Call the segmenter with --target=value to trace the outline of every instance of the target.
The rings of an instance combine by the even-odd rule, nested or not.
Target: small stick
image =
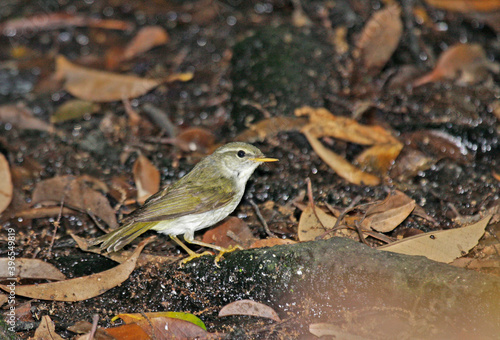
[[[307,193],[309,201],[310,204],[314,214],[317,219],[321,225],[323,229],[327,230],[327,229],[319,218],[318,214],[317,214],[312,193],[312,186],[310,178],[306,178],[307,188]]]
[[[94,336],[97,330],[98,322],[99,318],[98,314],[94,314],[93,317],[93,321],[91,330],[88,337],[89,340],[93,340],[94,338]]]
[[[249,200],[250,203],[255,211],[256,214],[259,220],[263,226],[268,236],[276,238],[277,237],[269,228],[267,223],[260,212],[259,208],[253,200]]]

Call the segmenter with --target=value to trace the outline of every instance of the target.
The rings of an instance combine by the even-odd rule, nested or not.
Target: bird
[[[242,247],[225,248],[196,240],[193,235],[198,230],[212,226],[222,220],[235,210],[243,196],[247,182],[257,167],[262,163],[279,161],[274,158],[268,158],[255,146],[241,142],[232,142],[217,148],[212,154],[205,157],[187,174],[172,185],[164,188],[153,195],[140,207],[123,219],[119,228],[89,242],[91,246],[100,244],[100,248],[109,252],[118,251],[142,234],[149,230],[168,235],[190,255],[181,261],[181,265],[201,256],[212,254],[207,251],[200,254],[196,253],[179,240],[178,235],[183,235],[185,242],[216,250],[220,253],[215,258],[216,264],[225,253],[235,250]]]

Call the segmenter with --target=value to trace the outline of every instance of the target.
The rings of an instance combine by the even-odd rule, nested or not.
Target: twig
[[[260,211],[257,205],[253,200],[249,200],[250,203],[255,211],[256,214],[259,220],[263,226],[268,236],[276,238],[277,236],[271,231],[270,230],[267,223],[260,212]]]
[[[53,222],[54,228],[53,234],[50,245],[49,246],[48,253],[48,257],[51,257],[51,254],[53,246],[55,242],[55,239],[57,231],[60,225],[60,222],[62,215],[64,204],[65,195],[63,195],[60,206],[60,208],[57,220]]]
[[[307,196],[308,194],[309,204],[310,204],[314,214],[316,218],[319,222],[324,230],[328,230],[319,218],[318,214],[317,214],[312,193],[312,186],[310,178],[306,178],[307,188]]]
[[[140,313],[146,320],[151,328],[151,335],[153,340],[157,340],[155,329],[152,324],[150,318],[143,312],[145,311],[141,311]]]
[[[93,317],[92,327],[88,337],[89,340],[93,340],[94,338],[94,336],[97,330],[98,322],[99,318],[98,314],[94,314]]]
[[[359,224],[361,223],[359,221],[355,221],[354,224],[357,232],[361,241],[362,242],[367,245],[369,246],[368,242],[366,240],[363,234],[363,232]]]

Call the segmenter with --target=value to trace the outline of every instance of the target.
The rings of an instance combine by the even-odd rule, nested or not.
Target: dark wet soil
[[[498,128],[499,75],[492,74],[474,84],[462,85],[450,80],[413,89],[405,87],[412,79],[394,78],[407,66],[420,75],[429,70],[444,48],[458,42],[471,41],[481,44],[490,60],[499,60],[500,48],[495,31],[480,21],[455,13],[436,10],[419,1],[429,13],[429,25],[420,25],[412,20],[415,30],[405,30],[397,50],[379,75],[354,83],[346,69],[351,53],[339,54],[331,38],[336,28],[347,28],[347,42],[352,48],[364,24],[375,10],[384,5],[379,1],[303,1],[302,5],[313,24],[309,27],[295,27],[292,22],[293,4],[288,1],[114,1],[36,2],[11,1],[0,4],[0,23],[14,18],[60,11],[129,21],[138,26],[161,25],[168,31],[171,41],[121,65],[117,71],[144,76],[155,76],[178,72],[195,72],[194,80],[163,85],[131,102],[140,113],[146,103],[160,108],[177,128],[202,127],[214,133],[218,143],[229,142],[249,124],[273,116],[292,116],[295,108],[306,105],[324,107],[338,115],[351,116],[359,103],[370,101],[369,108],[358,118],[362,123],[383,125],[410,148],[415,148],[433,160],[431,166],[404,176],[387,176],[383,184],[373,187],[350,184],[335,174],[314,152],[303,135],[296,131],[283,131],[255,144],[267,155],[281,159],[279,163],[261,166],[249,181],[243,202],[233,214],[246,220],[256,237],[265,237],[265,232],[248,201],[253,200],[259,205],[272,231],[285,238],[297,239],[297,223],[276,209],[304,196],[306,179],[310,177],[315,201],[345,209],[358,196],[361,204],[383,199],[390,190],[399,189],[415,200],[435,222],[409,217],[402,225],[426,231],[456,227],[454,220],[458,215],[475,215],[498,203],[500,184],[493,174],[500,174],[500,143]],[[166,134],[157,127],[140,129],[138,134],[131,133],[129,125],[117,123],[127,117],[122,102],[103,103],[99,112],[82,120],[58,124],[61,135],[15,129],[8,123],[0,122],[0,151],[18,171],[14,177],[16,192],[11,208],[1,216],[3,228],[16,227],[17,257],[40,258],[53,263],[69,277],[77,277],[108,269],[115,265],[113,261],[77,250],[69,232],[88,238],[103,234],[90,217],[82,213],[62,217],[52,251],[48,251],[57,217],[33,219],[9,218],[29,205],[35,184],[42,180],[61,175],[89,175],[108,183],[116,175],[122,175],[133,186],[132,167],[137,156],[133,151],[123,162],[120,157],[125,149],[140,150],[160,169],[162,186],[178,180],[197,163],[202,155],[182,151],[176,146],[157,143],[155,139]],[[164,309],[194,313],[206,321],[210,331],[232,332],[232,339],[243,335],[243,329],[255,329],[258,337],[295,338],[308,332],[306,323],[292,321],[282,332],[269,330],[270,322],[233,317],[217,323],[214,317],[216,309],[231,301],[218,301],[219,305],[205,303],[188,289],[189,274],[151,264],[136,270],[125,283],[102,296],[78,303],[30,301],[34,322],[23,323],[18,335],[31,336],[41,315],[49,314],[63,336],[72,336],[65,328],[79,320],[90,321],[93,314],[99,313],[101,326],[109,326],[110,318],[120,312],[138,312]],[[56,108],[72,96],[59,87],[45,87],[54,68],[53,57],[59,53],[88,67],[103,68],[106,51],[113,46],[126,44],[135,33],[84,27],[70,27],[40,31],[28,29],[0,36],[0,105],[23,102],[37,117],[47,121]],[[451,154],[441,145],[426,141],[415,144],[414,133],[421,131],[444,132],[465,148],[462,155]],[[183,253],[160,236],[144,250],[152,254],[175,255]],[[359,146],[337,141],[328,146],[351,161],[362,150]],[[101,132],[100,123],[109,116],[121,128],[112,134]],[[176,298],[168,299],[172,287],[158,292],[157,277],[166,286],[181,287]],[[6,235],[0,237],[0,257],[6,254]],[[163,293],[165,305],[150,305],[159,293]],[[13,57],[14,50],[21,47],[26,50],[21,58]],[[265,201],[275,201],[275,209],[264,208]],[[300,210],[292,207],[294,216],[299,218]],[[19,296],[19,303],[29,301]]]

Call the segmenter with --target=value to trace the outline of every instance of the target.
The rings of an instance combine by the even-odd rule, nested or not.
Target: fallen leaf
[[[141,28],[135,36],[127,46],[123,52],[123,60],[131,59],[157,46],[162,45],[168,42],[169,37],[166,31],[160,26],[148,26]]]
[[[382,201],[369,207],[366,212],[366,218],[362,221],[361,225],[366,230],[372,229],[383,233],[391,231],[404,221],[414,209],[416,205],[415,201],[403,193],[397,190],[396,190]]]
[[[381,176],[387,174],[389,170],[392,166],[403,148],[403,143],[389,143],[387,144],[379,144],[372,146],[364,151],[356,157],[356,162],[364,169],[368,169],[368,171],[373,172]]]
[[[309,325],[309,332],[315,336],[319,338],[336,339],[363,340],[367,340],[368,339],[362,336],[358,336],[352,333],[347,332],[339,325],[328,323],[314,323]]]
[[[374,75],[378,74],[390,58],[396,49],[402,36],[403,28],[403,24],[400,17],[401,9],[399,5],[394,4],[374,13],[365,26],[356,44],[357,50],[355,54],[361,59],[367,74]]]
[[[424,171],[430,168],[437,160],[427,156],[425,154],[414,147],[404,146],[400,154],[390,172],[390,177],[396,179],[402,180],[416,176],[419,172]]]
[[[132,170],[134,178],[135,183],[137,188],[137,201],[142,204],[152,195],[159,191],[160,187],[160,171],[143,155],[141,153],[135,162]]]
[[[247,224],[242,220],[236,217],[229,217],[222,223],[213,228],[210,229],[204,233],[202,241],[206,243],[214,244],[221,247],[226,248],[233,246],[240,245],[246,249],[250,244],[254,242],[255,238]]]
[[[308,241],[314,241],[318,237],[324,235],[327,231],[332,229],[336,225],[337,218],[324,212],[324,211],[315,207],[316,215],[311,205],[307,205],[305,209],[303,210],[299,220],[298,229],[298,235],[299,241],[303,242]]]
[[[166,140],[171,142],[185,152],[196,152],[207,153],[212,150],[215,144],[216,138],[214,134],[206,129],[200,128],[195,127],[186,129],[181,132],[174,138]]]
[[[122,340],[150,340],[152,339],[148,333],[144,330],[138,324],[132,323],[134,324],[130,324],[122,325],[117,327],[113,327],[105,329],[106,333],[111,336],[115,339]]]
[[[426,83],[439,81],[445,79],[458,79],[462,83],[474,83],[484,80],[487,76],[489,71],[499,73],[500,67],[498,63],[490,61],[481,45],[477,44],[457,44],[452,46],[441,54],[434,69],[429,73],[414,81],[413,86],[416,87],[426,84]]]
[[[0,258],[0,277],[6,278],[11,277],[16,277],[22,279],[36,279],[59,280],[65,280],[66,278],[64,274],[59,271],[56,267],[49,263],[39,259],[21,258],[17,258],[13,261],[15,264],[15,276],[11,275],[8,270],[8,262],[11,261],[7,258]]]
[[[35,332],[34,338],[31,339],[36,340],[65,340],[57,334],[56,334],[55,330],[55,326],[53,322],[48,315],[44,315],[38,327]]]
[[[128,324],[132,323],[136,323],[140,321],[145,320],[145,317],[150,319],[158,317],[165,317],[183,320],[189,322],[198,326],[205,330],[206,330],[206,327],[202,320],[193,314],[189,313],[179,312],[150,312],[146,313],[127,313],[119,314],[113,317],[111,321],[113,322],[118,319],[122,319],[124,323]]]
[[[52,133],[57,133],[56,129],[51,125],[37,118],[33,117],[32,112],[24,105],[21,104],[17,105],[4,105],[0,106],[0,122],[7,123],[11,124],[14,128],[25,130],[38,130],[47,132]]]
[[[235,315],[244,315],[260,317],[267,318],[275,321],[280,323],[281,320],[275,310],[268,306],[261,303],[250,300],[245,299],[230,303],[222,308],[219,313],[219,317]]]
[[[491,215],[472,225],[459,228],[447,230],[442,230],[423,234],[407,238],[384,246],[378,247],[380,250],[393,252],[410,255],[417,255],[424,256],[432,260],[440,262],[449,263],[459,257],[466,255],[477,243],[484,233],[485,229],[489,222],[492,216]]]
[[[0,293],[0,307],[4,305],[6,302],[7,304],[8,299],[7,295],[3,294]]]
[[[92,275],[61,281],[43,284],[31,285],[20,285],[16,286],[16,295],[42,300],[59,301],[80,301],[92,298],[103,293],[127,280],[129,276],[135,268],[136,262],[143,248],[151,239],[146,239],[140,243],[130,258],[121,264],[111,269]],[[1,290],[9,291],[8,285],[0,285]]]
[[[294,241],[289,239],[284,239],[273,237],[270,238],[262,239],[256,241],[250,245],[249,249],[267,247],[272,247],[278,245],[285,245],[294,244],[298,243]]]
[[[145,332],[153,339],[188,339],[207,338],[208,332],[202,328],[190,322],[183,320],[174,318],[162,317],[157,317],[146,320],[144,319],[138,323]]]
[[[59,106],[50,119],[51,123],[59,123],[72,120],[81,119],[90,114],[94,113],[98,111],[100,107],[96,104],[89,101],[75,99],[69,100]]]
[[[64,89],[76,97],[85,100],[96,102],[108,102],[134,98],[141,96],[164,82],[164,80],[149,79],[137,77],[132,75],[124,75],[92,69],[76,65],[70,62],[63,56],[59,55],[56,60],[56,77],[65,80]]]
[[[340,139],[345,141],[362,145],[388,144],[395,144],[400,143],[387,130],[380,126],[376,125],[371,126],[359,124],[356,120],[346,117],[336,116],[324,108],[314,108],[306,106],[295,110],[295,116],[302,116],[307,115],[309,118],[309,123],[301,129],[307,129],[313,137],[319,138],[327,136]]]
[[[60,204],[62,202],[69,207],[85,212],[89,212],[97,216],[108,224],[112,229],[118,226],[115,213],[105,196],[99,192],[90,188],[83,179],[72,176],[59,176],[42,181],[37,184],[33,193],[32,202],[34,204],[45,202]]]
[[[13,194],[13,184],[9,164],[7,160],[4,155],[0,152],[0,214],[9,206],[12,200]]]
[[[88,335],[91,331],[93,326],[92,323],[85,321],[79,321],[66,329],[74,333],[81,334],[85,334],[81,337],[73,340],[89,340]],[[98,327],[95,332],[93,340],[117,340],[116,338],[108,334],[104,328]]]
[[[422,151],[429,155],[431,155],[438,159],[447,158],[464,163],[468,163],[474,160],[474,155],[468,149],[461,138],[456,137],[444,131],[438,130],[419,130],[410,134],[406,140],[410,144],[418,147]]]
[[[500,2],[493,0],[455,0],[451,1],[447,0],[425,0],[425,2],[437,8],[465,13],[476,12],[492,12],[500,10]]]
[[[91,27],[120,30],[129,30],[133,28],[133,24],[119,20],[109,19],[101,19],[60,12],[55,13],[46,13],[20,18],[12,19],[7,21],[0,25],[0,32],[10,36],[27,32],[37,32],[47,30],[54,30],[62,28],[77,26],[78,27]]]
[[[327,148],[315,137],[307,129],[303,129],[302,132],[306,137],[314,150],[322,160],[340,176],[349,182],[354,184],[361,185],[375,186],[381,183],[378,177],[362,171],[351,164],[342,157]]]
[[[276,136],[281,132],[297,131],[308,123],[308,119],[304,117],[296,117],[279,116],[261,120],[256,123],[251,125],[233,140],[252,143],[259,141],[263,141],[268,138],[272,138]]]

